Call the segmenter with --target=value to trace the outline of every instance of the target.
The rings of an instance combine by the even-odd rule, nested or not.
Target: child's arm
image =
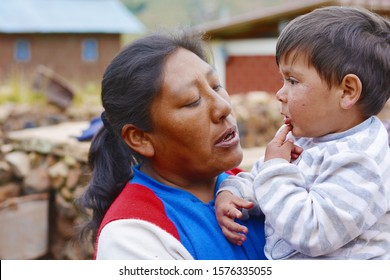
[[[297,166],[284,160],[276,159],[265,162],[255,181],[255,190],[258,202],[267,219],[267,223],[272,226],[273,232],[292,248],[308,256],[315,257],[331,253],[348,243],[367,230],[387,211],[386,193],[385,189],[389,181],[385,182],[373,171],[379,171],[378,167],[374,161],[362,153],[345,153],[341,152],[324,161],[319,172],[320,176],[316,177],[308,188],[307,183],[307,177],[299,170]]]
[[[246,227],[239,224],[234,221],[236,218],[241,219],[242,217],[242,213],[239,209],[243,208],[248,209],[252,208],[254,204],[241,198],[234,195],[229,191],[223,191],[218,194],[216,201],[216,217],[222,231],[229,241],[237,245],[241,245],[246,239],[245,233],[246,235],[249,231]]]
[[[223,232],[229,241],[240,246],[246,239],[245,235],[249,229],[235,222],[235,218],[242,219],[247,219],[249,216],[248,210],[250,209],[250,215],[263,215],[257,204],[253,188],[253,181],[263,161],[260,158],[254,165],[251,172],[241,172],[234,176],[230,176],[222,182],[217,194],[215,207],[217,220]]]

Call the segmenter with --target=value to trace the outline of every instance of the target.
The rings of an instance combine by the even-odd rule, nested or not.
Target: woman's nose
[[[230,115],[232,111],[232,109],[229,97],[226,93],[226,97],[219,94],[214,94],[213,97],[214,95],[212,102],[213,103],[211,115],[214,122],[218,122]]]

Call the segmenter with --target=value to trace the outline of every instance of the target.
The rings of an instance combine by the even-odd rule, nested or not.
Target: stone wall
[[[273,137],[278,128],[282,125],[282,118],[279,112],[279,103],[274,96],[265,92],[250,92],[244,95],[232,95],[231,97],[232,105],[237,121],[240,133],[241,144],[243,148],[261,147],[267,144]]]
[[[11,228],[22,219],[36,221],[30,230],[15,232],[0,232],[0,239],[15,243],[12,247],[23,251],[16,254],[12,253],[4,248],[0,248],[0,259],[17,258],[38,258],[61,259],[86,259],[91,257],[91,246],[82,249],[75,241],[78,229],[74,226],[81,223],[81,217],[74,203],[75,198],[79,197],[89,180],[89,172],[86,164],[89,146],[89,142],[79,142],[75,137],[80,135],[82,131],[89,126],[89,119],[99,114],[100,108],[75,108],[65,111],[47,105],[43,106],[13,105],[0,105],[0,220]],[[39,226],[48,227],[47,244],[45,251],[16,246],[26,239],[33,243],[43,243],[33,238],[43,238],[42,236],[32,235],[29,231]],[[38,212],[44,199],[49,206],[49,213]],[[24,203],[29,200],[31,211],[20,213],[16,210],[27,206]],[[36,198],[36,194],[47,194],[39,202]],[[6,218],[12,216],[18,217],[17,222]],[[16,199],[23,198],[23,204]]]
[[[89,146],[88,142],[79,142],[72,136],[76,136],[88,126],[89,122],[74,122],[10,132],[7,136],[7,143],[2,148],[3,155],[1,160],[0,203],[5,201],[11,197],[24,196],[41,193],[49,193],[48,200],[51,213],[47,216],[50,229],[48,250],[45,255],[37,257],[60,259],[82,259],[89,258],[91,253],[87,248],[82,248],[74,241],[77,234],[77,229],[75,225],[80,224],[82,219],[74,203],[75,199],[81,195],[89,179],[89,173],[86,163]]]

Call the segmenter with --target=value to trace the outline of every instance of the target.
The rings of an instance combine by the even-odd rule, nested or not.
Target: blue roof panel
[[[125,33],[132,34],[142,33],[146,31],[146,27],[129,11],[125,7],[122,3],[117,0],[0,0],[0,33]]]

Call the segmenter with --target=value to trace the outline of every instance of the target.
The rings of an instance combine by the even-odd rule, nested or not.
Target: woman
[[[214,69],[208,64],[201,38],[184,33],[173,36],[160,34],[150,35],[134,42],[116,56],[106,70],[102,84],[102,101],[105,111],[102,115],[104,126],[93,139],[89,159],[93,177],[83,198],[84,207],[92,209],[93,217],[83,232],[92,231],[95,242],[95,258],[100,259],[264,259],[263,250],[257,245],[264,242],[263,219],[254,219],[242,223],[250,230],[246,241],[240,246],[229,243],[220,230],[214,214],[214,198],[219,185],[227,176],[242,160],[242,155],[236,123],[227,92],[221,85]]]

